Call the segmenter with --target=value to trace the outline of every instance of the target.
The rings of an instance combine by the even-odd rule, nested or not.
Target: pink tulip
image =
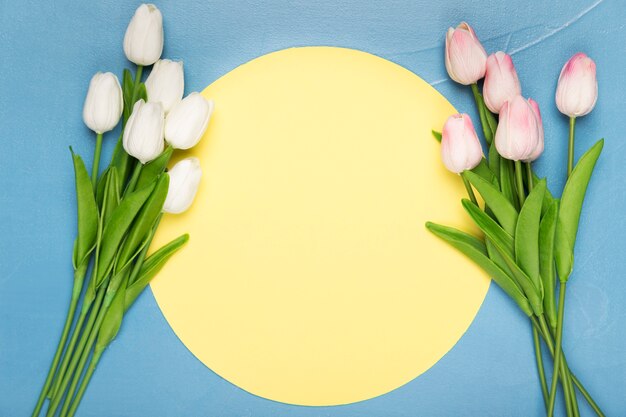
[[[576,117],[583,116],[591,112],[596,103],[598,94],[598,86],[596,76],[596,66],[593,60],[583,53],[576,53],[564,66],[559,77],[556,93],[556,103],[560,112],[570,117]]]
[[[528,102],[531,106],[535,115],[537,121],[538,135],[538,141],[533,151],[528,158],[523,161],[528,162],[534,161],[544,152],[544,131],[543,126],[542,119],[539,107],[537,102],[529,98]]]
[[[539,136],[538,122],[532,105],[521,96],[517,96],[510,101],[505,102],[500,112],[499,122],[495,137],[495,143],[498,153],[503,157],[510,160],[528,160],[538,146]]]
[[[514,66],[511,57],[505,53],[500,51],[488,56],[486,63],[486,71],[483,89],[484,100],[487,107],[494,113],[499,113],[504,103],[521,94],[521,86]]]
[[[475,83],[485,76],[487,55],[483,47],[477,37],[473,29],[467,23],[463,22],[455,29],[449,28],[446,35],[445,56],[445,63],[449,76],[455,81],[461,84],[468,85]]]
[[[470,117],[466,114],[456,114],[448,118],[444,125],[442,133],[441,150],[442,159],[446,168],[452,172],[458,174],[466,170],[472,169],[479,164],[483,156],[482,149],[477,135]]]

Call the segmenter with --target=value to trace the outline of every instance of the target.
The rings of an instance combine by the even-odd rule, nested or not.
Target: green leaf
[[[138,178],[135,189],[140,189],[156,181],[157,177],[163,173],[173,153],[173,148],[168,145],[162,153],[156,158],[143,166]]]
[[[185,234],[163,246],[157,251],[146,259],[143,265],[136,281],[130,284],[126,290],[125,299],[125,311],[131,306],[139,295],[156,275],[170,258],[189,241],[189,234]]]
[[[489,166],[491,170],[496,176],[499,182],[501,181],[500,172],[501,158],[497,151],[496,146],[495,148],[495,142],[489,146],[488,159]]]
[[[553,200],[542,219],[540,224],[539,235],[539,244],[540,274],[542,279],[544,294],[544,311],[551,327],[556,329],[557,321],[557,317],[555,299],[555,292],[556,280],[554,264],[554,242],[558,212],[558,202]]]
[[[99,331],[96,343],[96,350],[106,348],[115,337],[119,331],[125,310],[124,305],[126,289],[126,285],[128,280],[128,274],[126,273],[122,278],[119,286],[108,309],[107,310]]]
[[[521,269],[514,260],[514,245],[513,238],[509,235],[491,218],[474,204],[468,200],[462,200],[463,206],[470,216],[498,251],[508,266],[513,276],[512,277],[523,290],[533,309],[536,314],[541,314],[543,310],[542,299],[538,288],[536,288],[531,279]]]
[[[542,204],[546,187],[546,180],[541,180],[536,184],[526,200],[520,211],[515,234],[515,249],[516,261],[521,268],[532,280],[536,288],[541,289],[542,285],[540,274],[539,251],[539,230]]]
[[[434,130],[431,131],[431,132],[434,138],[439,142],[443,141],[442,140],[442,133]]]
[[[555,254],[558,273],[561,281],[566,282],[570,275],[573,269],[575,240],[577,235],[579,220],[585,195],[593,170],[603,148],[604,141],[602,138],[584,154],[577,164],[566,183],[561,199],[556,229]]]
[[[102,215],[103,215],[104,224],[106,225],[110,219],[114,211],[118,206],[120,201],[119,188],[119,184],[117,176],[117,168],[113,166],[108,169],[106,174],[107,178],[106,179],[107,183],[105,187],[103,199],[105,199],[106,203],[102,205],[103,211]]]
[[[431,232],[445,241],[460,251],[477,264],[515,301],[525,314],[532,316],[532,309],[527,299],[516,284],[511,277],[487,257],[486,249],[483,243],[478,239],[468,234],[452,228],[428,222],[427,221],[426,226]]]
[[[500,184],[502,193],[514,206],[519,211],[519,205],[516,192],[515,192],[513,169],[512,171],[511,161],[501,158],[500,163]]]
[[[471,172],[477,175],[497,187],[499,187],[499,183],[497,177],[494,173],[490,168],[488,163],[486,159],[482,158],[480,163],[476,167],[471,170]]]
[[[124,109],[123,113],[124,117],[124,121],[128,120],[132,111],[134,103],[132,100],[134,85],[133,77],[129,69],[124,69],[123,74],[123,82],[122,87],[123,93]]]
[[[491,210],[502,227],[509,235],[514,236],[518,219],[518,214],[516,209],[506,197],[490,182],[472,172],[466,172],[466,177],[481,195],[486,204]]]
[[[148,100],[146,87],[144,83],[140,83],[138,88],[137,91],[136,99],[137,101],[141,99],[142,99],[147,102]]]
[[[114,150],[110,166],[116,168],[119,186],[118,194],[122,195],[123,188],[126,183],[128,177],[130,172],[133,161],[133,158],[124,150],[123,145],[122,134],[120,136]]]
[[[143,206],[132,226],[129,232],[125,242],[120,252],[118,264],[123,268],[141,248],[141,244],[150,233],[156,219],[161,212],[166,198],[169,186],[169,176],[166,172],[159,177],[150,196]]]
[[[96,283],[98,287],[104,278],[111,269],[113,265],[114,258],[127,231],[143,205],[151,194],[154,188],[154,184],[132,193],[122,200],[119,206],[114,210],[109,221],[105,227],[103,232],[99,256],[99,260]]]
[[[73,257],[76,265],[80,265],[94,248],[97,234],[99,216],[92,185],[89,175],[83,161],[80,156],[74,153],[70,147],[72,155],[75,175],[77,206],[78,222],[78,234]]]

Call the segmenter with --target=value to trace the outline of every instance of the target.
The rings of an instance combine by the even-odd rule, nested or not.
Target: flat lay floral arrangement
[[[190,239],[186,233],[159,248],[150,248],[163,216],[182,213],[192,205],[202,176],[199,160],[187,157],[168,169],[174,151],[192,148],[205,135],[215,104],[195,91],[185,97],[183,63],[161,58],[164,39],[162,14],[154,5],[144,4],[137,9],[126,30],[123,47],[127,59],[136,65],[135,74],[124,68],[121,83],[113,72],[96,73],[90,81],[83,109],[83,121],[96,134],[92,166],[89,171],[81,157],[70,150],[75,176],[77,211],[77,234],[71,259],[74,270],[73,284],[65,325],[32,415],[40,416],[44,408],[46,417],[74,417],[107,347],[116,336],[131,305],[170,258]],[[468,114],[451,115],[440,132],[432,131],[441,144],[441,158],[447,169],[461,177],[468,195],[461,205],[482,233],[478,236],[429,221],[425,227],[475,262],[498,284],[530,320],[539,381],[548,417],[554,415],[557,394],[560,390],[567,416],[579,416],[578,401],[587,401],[599,417],[604,415],[568,362],[562,348],[566,287],[574,266],[574,248],[586,190],[603,146],[603,139],[591,146],[578,161],[574,161],[575,122],[594,108],[597,97],[596,64],[583,53],[576,54],[563,66],[556,91],[556,106],[569,120],[569,152],[562,162],[567,163],[567,181],[559,199],[549,190],[547,179],[538,178],[531,165],[544,151],[544,135],[539,104],[524,97],[511,57],[502,51],[488,56],[470,25],[463,23],[446,34],[445,63],[450,77],[458,83],[470,86],[477,106],[486,153]],[[101,150],[104,136],[121,122],[122,129],[109,164],[100,174]],[[153,66],[143,82],[144,70]],[[484,78],[482,94],[477,83]],[[544,362],[544,354],[553,360]]]
[[[194,92],[183,98],[184,88],[183,63],[161,58],[164,36],[161,12],[154,6],[143,4],[137,9],[128,26],[124,39],[124,51],[128,59],[137,66],[135,77],[127,68],[123,72],[122,86],[113,73],[96,73],[91,80],[83,108],[83,121],[96,135],[91,178],[81,157],[72,152],[76,186],[78,229],[73,251],[74,281],[67,318],[49,371],[32,415],[39,416],[47,397],[49,401],[46,416],[71,416],[75,414],[95,369],[107,347],[119,331],[124,316],[137,298],[163,266],[190,238],[184,234],[148,255],[151,243],[163,214],[180,214],[187,210],[194,200],[202,173],[197,158],[184,158],[167,171],[167,166],[174,151],[188,149],[196,145],[206,131],[213,109],[213,102]],[[114,129],[122,121],[122,131],[108,167],[99,176],[99,161],[104,134]],[[143,68],[152,65],[152,69],[144,84],[142,80]]]
[[[531,164],[540,157],[544,149],[544,132],[539,104],[522,96],[520,83],[511,57],[502,51],[488,56],[470,25],[462,22],[456,29],[450,28],[446,34],[445,63],[449,76],[458,83],[471,87],[479,115],[487,152],[485,157],[472,121],[467,114],[452,115],[446,122],[441,133],[433,131],[435,138],[441,142],[441,158],[447,169],[460,176],[466,187],[468,199],[462,199],[462,206],[481,232],[482,236],[475,236],[453,228],[429,222],[425,225],[429,230],[471,259],[492,278],[530,319],[540,385],[548,417],[554,415],[557,384],[561,386],[567,416],[579,416],[578,402],[580,393],[599,417],[604,415],[582,383],[573,373],[562,349],[566,287],[574,266],[574,250],[585,194],[604,143],[603,138],[589,148],[578,161],[574,162],[575,130],[576,119],[590,113],[597,102],[596,63],[583,53],[576,53],[563,67],[558,80],[555,97],[558,110],[569,118],[568,155],[562,159],[567,163],[567,179],[560,198],[555,197],[548,188],[546,179],[538,179]],[[542,352],[542,344],[553,358],[551,382],[547,380]],[[484,77],[482,95],[477,83]],[[479,202],[474,191],[482,197],[483,203]]]

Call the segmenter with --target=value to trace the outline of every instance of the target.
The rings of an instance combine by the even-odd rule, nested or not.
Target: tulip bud
[[[145,83],[149,102],[161,102],[166,114],[171,110],[174,105],[182,100],[184,89],[184,82],[183,65],[182,61],[172,61],[168,59],[161,59],[155,63]]]
[[[165,139],[174,149],[188,149],[194,146],[199,142],[207,128],[214,106],[213,100],[206,100],[201,94],[194,92],[187,96],[172,109],[166,118],[165,127]]]
[[[539,137],[538,123],[533,108],[530,103],[521,96],[517,96],[510,101],[506,102],[501,109],[499,118],[499,122],[495,137],[495,143],[498,153],[503,157],[510,160],[528,160],[535,150],[538,145]]]
[[[559,77],[556,93],[556,103],[560,112],[570,117],[576,117],[583,116],[591,112],[596,103],[598,94],[598,86],[596,76],[596,66],[593,60],[583,53],[576,53],[564,66]]]
[[[192,204],[198,189],[202,173],[199,160],[193,156],[179,161],[168,173],[170,177],[169,188],[163,208],[164,213],[178,214],[187,210]]]
[[[480,162],[483,155],[481,146],[472,122],[470,116],[466,114],[457,114],[449,117],[444,125],[442,133],[441,150],[442,159],[444,164],[449,171],[459,174],[461,172],[475,168]]]
[[[98,72],[91,79],[88,92],[85,101],[83,109],[83,119],[85,123],[90,129],[99,134],[112,130],[119,122],[123,109],[123,100],[122,91],[118,80],[116,76],[110,72],[104,73]]]
[[[532,152],[528,158],[523,162],[530,162],[534,161],[543,153],[544,149],[544,132],[541,114],[537,102],[529,98],[528,102],[532,108],[537,121],[538,135],[538,139],[537,144]]]
[[[467,23],[463,22],[455,29],[449,28],[446,35],[445,50],[445,65],[449,75],[453,80],[461,84],[468,85],[475,83],[485,76],[487,55],[483,47],[477,37],[473,29]]]
[[[487,107],[494,113],[499,113],[505,101],[509,101],[521,94],[521,86],[514,66],[511,57],[505,53],[500,51],[488,56],[486,63],[486,70],[483,91],[484,100]]]
[[[141,4],[137,9],[129,24],[125,34],[123,47],[127,58],[132,62],[138,65],[148,66],[154,63],[161,57],[163,46],[163,25],[161,12],[154,4]]]
[[[123,146],[127,153],[136,158],[143,164],[144,164],[154,159],[161,154],[164,148],[164,113],[161,103],[146,103],[141,99],[135,103],[132,113],[126,124],[123,135]]]

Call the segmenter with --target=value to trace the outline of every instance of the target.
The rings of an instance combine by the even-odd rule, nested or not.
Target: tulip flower
[[[538,136],[537,144],[534,149],[529,156],[529,157],[524,160],[524,162],[530,162],[534,161],[543,153],[544,149],[544,131],[543,126],[542,119],[539,107],[537,102],[529,98],[528,101],[534,113],[537,122]]]
[[[505,102],[500,112],[499,122],[495,137],[495,145],[498,152],[504,158],[515,161],[521,161],[528,160],[533,154],[538,145],[539,139],[539,131],[537,118],[532,105],[525,99],[521,96],[517,96],[510,101]]]
[[[446,35],[445,48],[445,65],[449,75],[453,80],[461,84],[468,85],[473,84],[485,76],[487,55],[482,45],[478,39],[473,29],[466,23],[462,22],[456,29],[449,28]]]
[[[184,90],[184,81],[183,64],[181,60],[177,62],[167,59],[160,59],[154,65],[145,83],[149,102],[161,102],[166,114],[182,99]]]
[[[471,170],[479,164],[483,156],[482,149],[477,135],[470,117],[466,114],[456,114],[448,118],[444,125],[442,133],[441,150],[442,160],[445,166],[449,171],[459,174],[466,170]]]
[[[129,24],[125,34],[123,48],[128,59],[135,64],[144,66],[153,64],[159,59],[162,53],[164,39],[162,16],[158,8],[152,4],[141,4],[137,9]]]
[[[593,60],[583,53],[577,53],[569,59],[561,71],[556,92],[556,103],[560,112],[572,118],[586,115],[591,112],[596,103],[598,94],[598,86],[596,76],[596,66]]]
[[[123,109],[123,97],[121,88],[118,80],[116,76],[110,72],[104,73],[98,72],[91,79],[88,92],[85,101],[83,109],[83,119],[85,124],[93,131],[99,134],[112,130],[119,122]]]
[[[521,94],[521,86],[514,66],[511,57],[505,53],[500,51],[488,56],[486,63],[486,70],[483,91],[484,101],[489,110],[494,113],[499,113],[504,103]]]
[[[205,99],[201,94],[194,92],[187,96],[173,108],[167,116],[165,124],[165,139],[174,149],[188,149],[194,146],[199,142],[207,128],[214,106],[213,101]]]
[[[147,103],[142,99],[134,104],[133,111],[126,124],[123,135],[123,146],[127,153],[137,159],[143,164],[147,163],[160,155],[164,148],[164,113],[161,103]]]
[[[179,161],[168,173],[170,177],[169,188],[163,208],[164,212],[172,214],[179,214],[187,210],[191,205],[196,195],[202,174],[199,160],[193,156]]]

